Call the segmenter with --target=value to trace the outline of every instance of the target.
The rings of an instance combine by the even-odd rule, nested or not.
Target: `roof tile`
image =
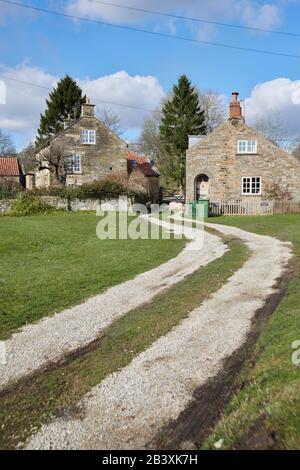
[[[19,166],[17,158],[13,157],[0,157],[0,176],[19,176],[20,174]]]

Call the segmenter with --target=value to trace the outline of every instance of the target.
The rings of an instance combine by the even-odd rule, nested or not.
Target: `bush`
[[[0,199],[11,199],[15,197],[19,192],[23,190],[23,188],[17,183],[13,181],[4,181],[0,183]]]
[[[43,188],[37,188],[30,193],[34,195],[57,196],[74,199],[77,198],[80,200],[93,199],[97,199],[101,200],[118,198],[120,196],[125,195],[131,198],[136,202],[144,203],[149,201],[149,192],[146,187],[146,178],[142,175],[133,175],[128,179],[127,174],[116,173],[105,177],[102,179],[92,183],[88,183],[72,188],[63,187]]]
[[[117,198],[122,195],[126,195],[128,191],[126,181],[123,181],[121,177],[117,177],[113,178],[107,177],[93,183],[85,184],[74,189],[69,192],[70,197],[75,197],[79,199],[96,199]]]
[[[18,216],[26,216],[40,214],[45,214],[51,212],[58,212],[57,209],[47,204],[38,197],[34,195],[24,192],[20,192],[17,197],[13,203],[11,209],[5,215],[20,217]]]

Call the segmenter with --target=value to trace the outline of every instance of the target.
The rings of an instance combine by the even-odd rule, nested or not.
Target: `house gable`
[[[57,142],[61,145],[66,158],[76,156],[78,164],[78,170],[72,174],[67,175],[67,185],[70,186],[93,182],[113,173],[127,172],[127,144],[118,136],[113,132],[91,112],[92,105],[86,104],[83,108],[82,116],[67,127],[48,142],[50,146]],[[36,184],[38,187],[43,186],[51,186],[53,181],[53,176],[48,169],[36,172]],[[95,142],[91,143],[82,141],[82,131],[94,131],[95,135]],[[40,149],[37,153],[37,158],[42,158],[44,149]]]
[[[196,179],[198,175],[208,175],[210,182],[209,196],[211,200],[233,200],[251,196],[262,197],[265,189],[276,183],[289,192],[294,200],[300,201],[300,162],[293,156],[278,147],[257,131],[245,124],[242,118],[232,118],[217,128],[206,138],[195,144],[187,151],[186,164],[186,175],[187,199],[192,200],[196,197]],[[260,178],[261,185],[259,193],[247,195],[243,194],[243,178]],[[239,140],[250,140],[257,141],[257,152],[239,153],[236,145]]]

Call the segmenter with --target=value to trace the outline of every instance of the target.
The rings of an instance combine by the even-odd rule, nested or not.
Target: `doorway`
[[[208,199],[209,198],[210,190],[210,180],[208,176],[204,174],[201,174],[196,177],[195,182],[195,200],[198,200],[204,198],[204,199]]]

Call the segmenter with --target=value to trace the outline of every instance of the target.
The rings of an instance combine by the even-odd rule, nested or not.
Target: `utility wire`
[[[258,53],[269,55],[294,58],[300,59],[300,55],[260,49],[250,48],[217,42],[206,41],[192,38],[164,33],[117,24],[101,21],[93,18],[76,16],[58,11],[24,4],[9,0],[0,0],[0,2],[10,5],[28,9],[40,12],[77,20],[108,26],[114,28],[135,32],[148,34],[154,36],[158,36],[166,38],[207,45],[229,49],[233,49],[242,51]]]
[[[8,77],[4,75],[0,75],[0,79],[9,80],[22,84],[32,86],[49,91],[51,90],[51,88],[31,82],[27,81],[20,80],[12,77]],[[127,105],[115,102],[110,102],[92,97],[89,97],[94,101],[96,101],[107,104],[112,105],[130,108],[149,112],[153,112],[155,110],[153,109],[149,109],[135,106]],[[299,138],[289,139],[291,138],[284,138],[280,139],[275,139],[281,142],[299,142]],[[132,141],[131,144],[137,143],[139,141]]]
[[[97,3],[101,5],[107,6],[111,6],[117,8],[154,15],[172,18],[182,20],[215,25],[218,26],[233,28],[244,30],[248,30],[252,31],[270,33],[274,34],[290,36],[295,37],[300,37],[299,33],[275,30],[271,30],[263,28],[253,27],[247,26],[221,22],[210,20],[206,20],[201,18],[197,18],[180,15],[173,14],[160,11],[145,9],[124,5],[96,0],[87,0],[93,3]]]

